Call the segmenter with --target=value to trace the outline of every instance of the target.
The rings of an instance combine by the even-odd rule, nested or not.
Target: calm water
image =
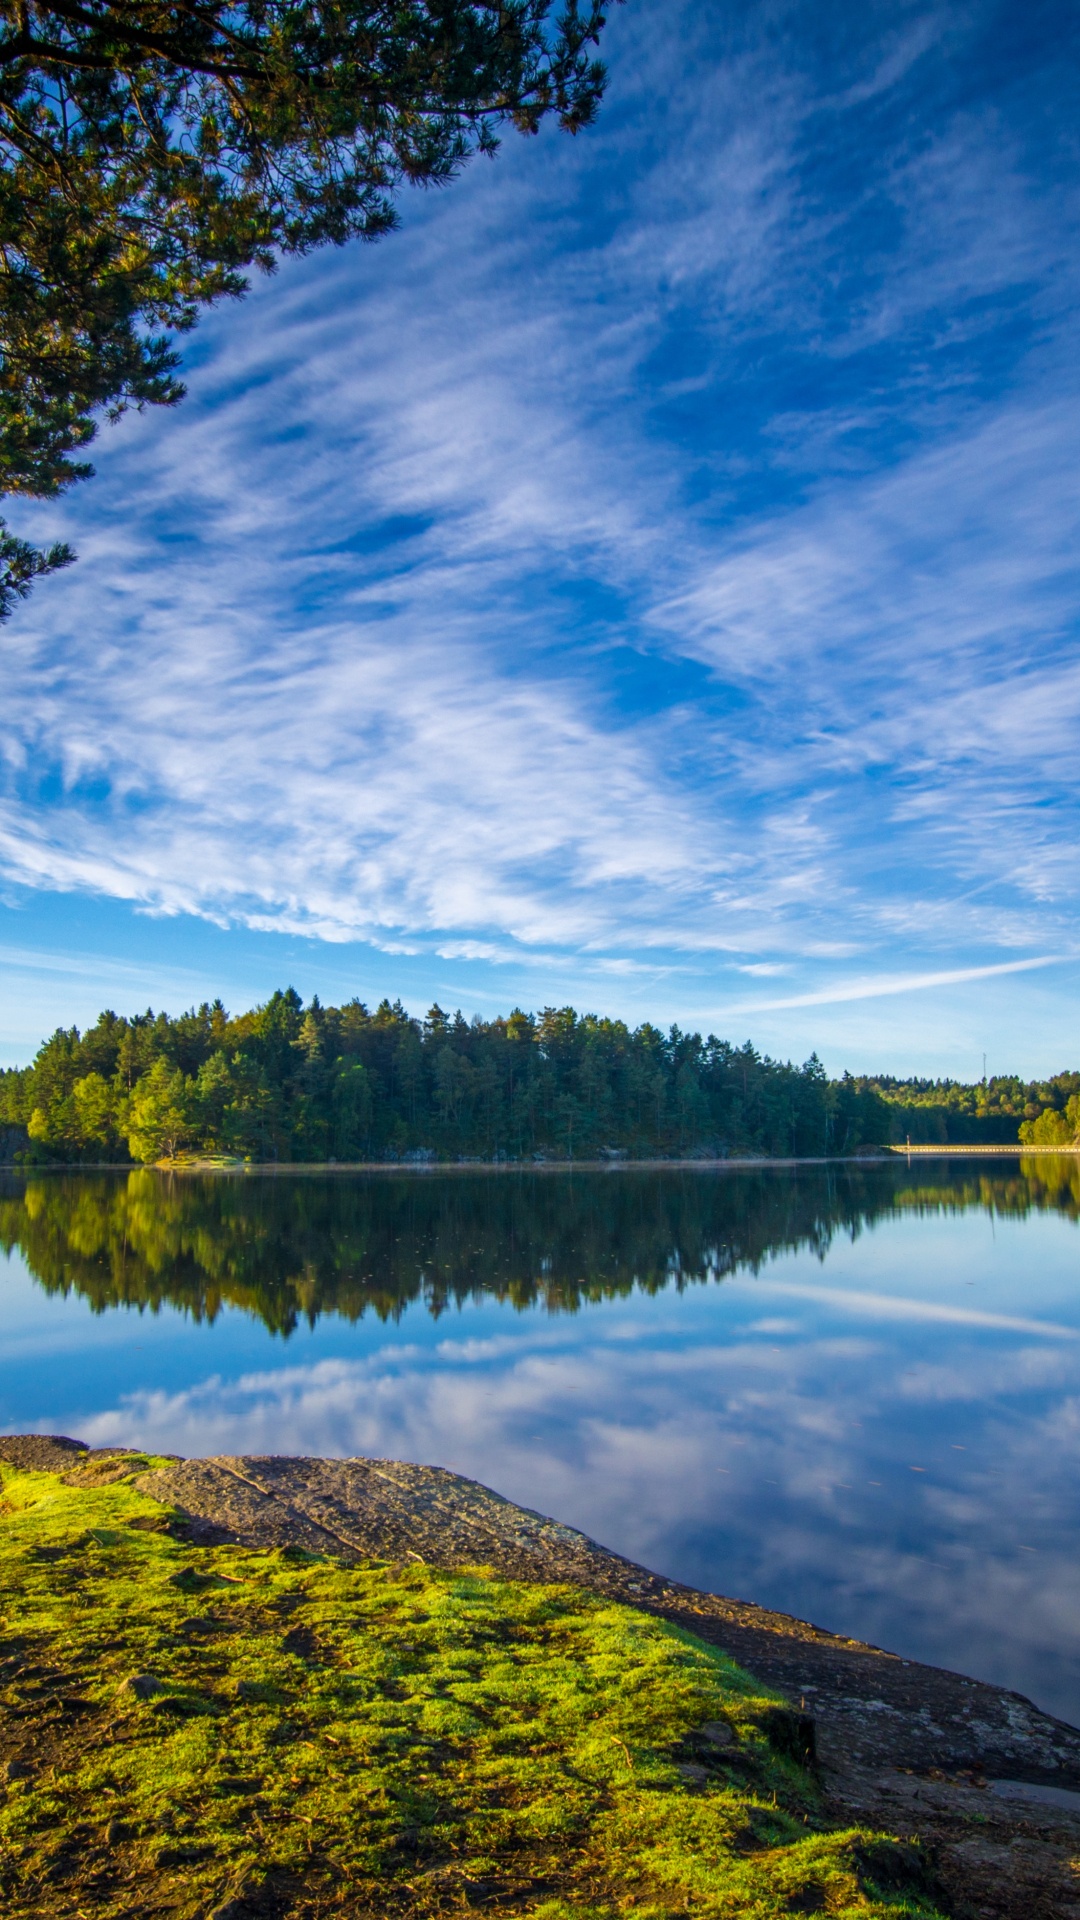
[[[1028,1159],[751,1172],[697,1171],[169,1178],[155,1173],[0,1178],[0,1429],[53,1431],[180,1452],[372,1453],[451,1466],[681,1579],[792,1611],[836,1629],[1019,1688],[1061,1716],[1080,1722],[1080,1236],[1080,1161]]]

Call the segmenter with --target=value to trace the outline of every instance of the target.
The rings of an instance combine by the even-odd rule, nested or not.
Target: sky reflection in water
[[[559,1174],[163,1181],[158,1175],[9,1178],[0,1190],[1,1425],[199,1454],[228,1451],[380,1454],[452,1466],[673,1576],[805,1615],[826,1626],[1019,1688],[1064,1717],[1080,1721],[1080,1599],[1076,1554],[1080,1445],[1080,1181],[1074,1160],[764,1173]]]

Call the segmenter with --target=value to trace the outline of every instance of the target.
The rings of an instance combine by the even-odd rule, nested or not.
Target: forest
[[[373,1012],[357,999],[341,1007],[306,1006],[291,987],[248,1012],[231,1017],[219,1000],[177,1016],[149,1011],[129,1018],[105,1011],[90,1029],[57,1029],[28,1067],[0,1072],[0,1159],[25,1165],[155,1163],[209,1157],[278,1164],[711,1158],[846,1155],[890,1144],[979,1142],[1069,1144],[1080,1131],[1080,1073],[1064,1073],[1040,1084],[999,1077],[973,1086],[952,1082],[827,1075],[816,1055],[798,1067],[724,1040],[553,1008],[484,1020],[432,1007],[422,1020],[384,999]]]

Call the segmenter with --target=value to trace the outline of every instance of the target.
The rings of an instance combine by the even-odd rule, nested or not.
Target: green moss
[[[190,1547],[168,1530],[169,1514],[125,1477],[90,1486],[4,1469],[0,1542],[3,1730],[0,1883],[8,1916],[257,1913],[437,1916],[476,1908],[544,1920],[728,1920],[820,1912],[834,1916],[931,1916],[934,1910],[912,1890],[919,1863],[886,1836],[826,1830],[812,1777],[776,1745],[777,1701],[730,1661],[687,1634],[571,1587],[524,1584],[416,1565],[347,1567],[302,1553]],[[731,1728],[730,1744],[709,1743],[698,1731],[709,1721]]]

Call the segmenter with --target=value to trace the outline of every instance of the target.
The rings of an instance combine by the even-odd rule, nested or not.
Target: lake
[[[191,1455],[227,1452],[374,1454],[449,1466],[670,1576],[804,1616],[832,1629],[1021,1690],[1051,1712],[1080,1723],[1080,1237],[1080,1159],[1019,1157],[768,1168],[446,1171],[358,1174],[0,1173],[0,1429],[49,1431]]]

